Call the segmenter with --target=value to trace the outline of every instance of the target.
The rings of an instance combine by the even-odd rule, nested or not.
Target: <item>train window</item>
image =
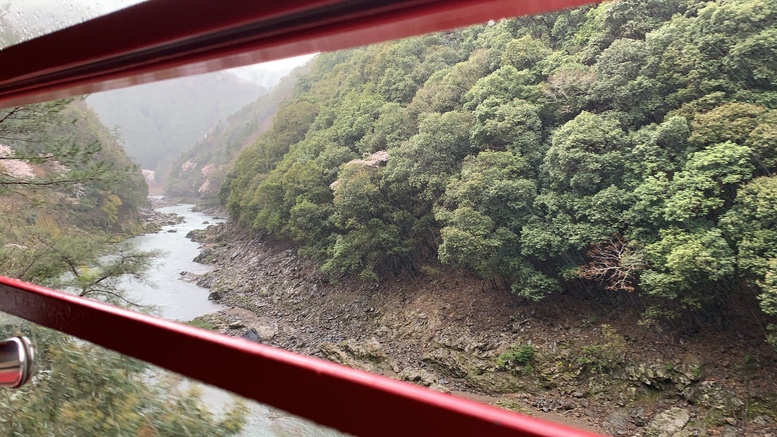
[[[97,18],[31,39],[4,29],[7,45],[0,58],[0,273],[67,291],[62,293],[0,277],[0,310],[354,434],[405,435],[471,429],[484,436],[536,430],[536,435],[562,434],[555,427],[456,397],[488,392],[491,405],[553,415],[577,428],[620,435],[767,432],[774,427],[777,333],[777,86],[775,69],[777,12],[774,0],[627,0],[580,6],[587,1],[521,2],[502,0],[290,1],[265,5],[237,1],[232,10],[206,0],[171,0],[136,4]],[[310,53],[319,55],[271,91],[235,84],[230,68]],[[27,333],[53,357],[52,340],[67,350],[89,350],[96,359],[123,360],[86,344],[8,323],[6,336]],[[187,111],[197,107],[216,120],[220,102],[188,99],[204,88],[244,99],[221,125]],[[219,210],[210,215],[177,204],[143,211],[145,178],[152,190]],[[135,250],[116,242],[111,232],[131,234],[139,214],[155,214],[158,232],[134,238]],[[129,132],[117,114],[130,108],[136,117],[178,130]],[[189,94],[162,93],[173,77]],[[118,146],[121,140],[144,171],[134,168]],[[6,24],[19,10],[10,3],[0,13]],[[112,29],[138,27],[150,17],[143,33],[131,34]],[[239,422],[242,406],[224,415]],[[179,401],[197,411],[195,399]],[[96,112],[110,128],[97,127]],[[94,156],[114,165],[100,168]],[[188,262],[195,256],[211,268]],[[0,397],[0,409],[15,400]]]

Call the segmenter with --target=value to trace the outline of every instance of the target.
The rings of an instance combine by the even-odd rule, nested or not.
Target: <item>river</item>
[[[209,292],[204,288],[180,280],[180,272],[185,271],[200,274],[207,272],[210,267],[192,261],[199,253],[199,245],[185,237],[188,232],[195,229],[204,229],[211,223],[217,223],[221,221],[207,215],[192,211],[192,205],[177,205],[157,209],[164,213],[175,213],[185,218],[183,223],[164,227],[160,232],[136,237],[131,240],[139,250],[156,250],[164,252],[148,273],[146,281],[140,282],[128,279],[124,284],[127,295],[132,301],[154,307],[154,313],[166,319],[185,322],[199,316],[217,311],[223,307],[207,299]],[[341,435],[333,431],[252,401],[246,401],[249,408],[249,420],[241,435],[245,437],[294,436],[327,437]],[[227,392],[203,385],[203,399],[208,407],[218,414],[231,403],[232,395]],[[246,377],[250,377],[250,373],[246,371]]]
[[[139,236],[130,240],[137,248],[145,251],[158,250],[163,254],[155,261],[154,266],[147,274],[147,280],[142,282],[128,279],[124,287],[130,300],[154,307],[154,313],[166,319],[185,322],[202,315],[218,311],[223,307],[207,299],[209,291],[194,284],[180,280],[180,272],[186,271],[199,274],[209,271],[208,266],[192,261],[199,252],[199,244],[185,237],[190,230],[206,228],[209,223],[217,223],[222,221],[201,213],[192,212],[192,205],[177,205],[158,209],[162,213],[174,213],[185,218],[185,222],[176,225],[166,226],[158,233]]]

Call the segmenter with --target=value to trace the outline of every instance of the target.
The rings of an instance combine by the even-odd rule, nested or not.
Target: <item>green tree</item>
[[[552,50],[547,47],[542,41],[535,39],[528,35],[516,39],[512,40],[506,44],[505,51],[502,56],[503,63],[512,66],[518,70],[533,69],[539,62],[552,53]]]
[[[591,195],[610,185],[617,184],[623,180],[624,159],[621,149],[625,143],[624,133],[618,122],[587,112],[583,112],[573,120],[565,124],[557,130],[553,137],[552,144],[545,156],[544,165],[554,190],[574,193],[578,195]]]
[[[691,154],[685,164],[683,170],[677,173],[669,186],[670,197],[666,202],[666,220],[682,221],[699,217],[704,217],[710,214],[719,215],[720,210],[731,203],[735,197],[736,185],[747,181],[752,177],[753,169],[751,162],[751,152],[749,148],[729,142],[725,142]]]
[[[736,258],[734,251],[725,239],[721,230],[706,223],[700,223],[692,228],[674,228],[661,230],[661,240],[645,247],[645,254],[651,266],[641,274],[640,285],[649,295],[678,301],[692,309],[697,309],[715,297],[713,292],[716,287],[726,287],[715,283],[730,277],[735,272]]]
[[[327,261],[322,266],[323,271],[331,273],[355,273],[364,278],[376,280],[385,272],[398,272],[402,267],[407,265],[412,257],[412,246],[407,244],[408,235],[406,217],[398,212],[398,206],[389,201],[388,191],[382,186],[381,181],[384,169],[364,162],[354,161],[344,165],[334,188],[334,213],[332,219],[339,229]]]
[[[757,170],[760,174],[773,174],[777,169],[777,111],[772,110],[767,112],[762,115],[760,122],[750,133],[745,143],[753,151]]]
[[[739,271],[751,280],[765,278],[771,260],[777,258],[777,176],[757,178],[742,186],[738,192],[733,206],[720,220],[720,226],[726,232],[726,236],[735,242],[737,250],[737,264]]]
[[[526,157],[536,166],[540,162],[544,152],[542,132],[542,122],[537,112],[537,106],[518,99],[508,102],[501,102],[494,97],[490,97],[475,108],[473,112],[476,120],[471,133],[472,144],[476,150],[508,150]]]
[[[153,253],[138,252],[121,240],[121,226],[138,215],[138,208],[145,203],[146,187],[139,173],[106,130],[80,102],[59,101],[5,110],[0,118],[0,136],[10,144],[3,148],[0,164],[0,270],[7,275],[113,303],[128,304],[117,283],[126,276],[141,278],[152,261]],[[0,435],[120,435],[185,434],[187,429],[194,435],[236,434],[245,422],[244,407],[238,405],[220,420],[210,417],[198,397],[192,394],[172,395],[169,387],[149,383],[145,365],[48,330],[4,322],[0,327],[0,336],[25,334],[35,339],[39,375],[21,392],[0,391]]]
[[[439,259],[444,263],[469,267],[480,276],[526,297],[538,298],[557,288],[557,283],[542,274],[521,256],[520,234],[523,225],[531,214],[534,200],[537,194],[536,182],[530,177],[530,167],[522,157],[511,152],[485,151],[465,160],[459,176],[452,179],[442,200],[442,207],[436,210],[436,217],[444,226],[441,230],[442,242],[439,248]]]
[[[242,156],[231,178],[228,203],[232,216],[282,238],[293,238],[329,272],[374,278],[438,261],[467,270],[499,287],[536,299],[560,289],[574,290],[582,277],[586,286],[637,294],[652,307],[645,314],[682,309],[692,316],[725,311],[737,273],[746,276],[745,287],[765,281],[765,273],[747,271],[747,246],[752,243],[754,260],[764,266],[770,258],[747,229],[766,230],[770,221],[755,219],[740,223],[733,219],[750,202],[753,178],[770,177],[777,169],[773,36],[777,15],[774,0],[745,1],[625,0],[507,21],[323,55],[300,82],[289,105],[309,104],[314,122],[275,127]],[[293,144],[275,140],[286,131],[295,135]],[[279,151],[267,161],[263,149]],[[617,274],[600,274],[611,266]]]
[[[444,114],[428,113],[420,117],[419,132],[391,153],[386,171],[389,181],[405,181],[421,192],[424,200],[433,201],[443,193],[449,177],[459,168],[462,159],[471,152],[470,137],[469,132],[473,122],[472,114],[465,112],[449,112]]]

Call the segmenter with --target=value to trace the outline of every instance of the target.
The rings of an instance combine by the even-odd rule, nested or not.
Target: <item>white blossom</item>
[[[190,160],[187,160],[186,162],[182,164],[181,169],[183,171],[187,171],[195,167],[196,164]]]
[[[3,174],[14,179],[31,179],[35,177],[34,170],[30,164],[20,159],[13,159],[14,151],[9,146],[0,144],[0,174]]]

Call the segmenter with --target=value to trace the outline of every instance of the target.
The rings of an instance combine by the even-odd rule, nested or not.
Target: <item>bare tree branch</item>
[[[579,275],[583,278],[598,281],[605,289],[615,291],[623,290],[631,292],[635,290],[638,274],[648,266],[641,253],[632,249],[625,240],[618,236],[614,236],[610,240],[596,244],[588,251],[587,256],[591,261],[580,268]]]

